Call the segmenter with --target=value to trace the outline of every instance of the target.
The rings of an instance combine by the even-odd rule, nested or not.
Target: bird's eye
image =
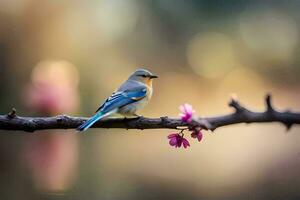
[[[142,77],[146,78],[147,76],[146,75],[142,75]]]

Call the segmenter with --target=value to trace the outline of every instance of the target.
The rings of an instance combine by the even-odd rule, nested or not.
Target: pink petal
[[[172,146],[176,146],[177,144],[177,139],[176,138],[172,138],[169,142],[170,145]]]
[[[189,146],[190,146],[190,145],[187,139],[183,138],[183,136],[181,136],[181,135],[177,133],[173,133],[173,134],[168,135],[169,140],[170,138],[169,143],[170,145],[175,147],[176,148],[180,148],[182,145],[185,149],[186,148]]]
[[[192,113],[193,111],[192,106],[189,104],[185,104],[184,108],[185,106],[185,112],[188,113]]]
[[[192,115],[191,115],[189,116],[188,116],[186,120],[188,120],[186,121],[190,123],[192,120]]]
[[[171,138],[177,137],[178,133],[174,133],[167,136],[168,139],[173,139]]]
[[[188,113],[189,111],[190,109],[191,111],[191,105],[185,103],[185,104],[180,106],[179,108],[182,113]]]
[[[191,114],[192,114],[196,111],[194,111],[192,105],[186,103],[184,106],[185,106],[185,112]]]
[[[181,116],[181,120],[185,122],[191,122],[192,120],[192,115],[186,114],[182,114]]]
[[[191,135],[192,138],[197,138],[199,142],[201,141],[203,137],[203,132],[202,134],[201,130],[193,130],[192,134]]]
[[[185,113],[185,109],[184,105],[181,105],[179,108],[182,113]]]
[[[194,111],[191,105],[186,103],[183,105],[182,105],[179,107],[181,112],[183,112],[178,116],[180,116],[182,121],[190,123],[192,120],[193,115]]]
[[[181,137],[178,133],[177,139],[177,143],[176,147],[181,147],[182,143],[182,135]]]
[[[182,139],[182,143],[184,148],[187,148],[189,145],[190,147],[190,145],[187,139],[183,138]]]
[[[177,141],[177,143],[176,147],[180,148],[182,144],[182,143],[181,139],[180,141]]]
[[[200,142],[202,140],[203,136],[202,132],[199,131],[197,137],[198,141]]]

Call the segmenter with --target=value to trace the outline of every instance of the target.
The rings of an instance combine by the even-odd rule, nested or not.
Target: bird
[[[152,96],[153,91],[152,87],[153,79],[158,78],[158,77],[149,71],[145,69],[139,68],[129,76],[129,78],[114,92],[113,92],[111,96],[107,98],[101,106],[96,110],[96,114],[82,124],[76,130],[80,132],[85,131],[90,128],[93,124],[102,119],[108,116],[115,114],[120,114],[126,118],[136,118],[141,116],[136,114],[137,111],[147,105],[150,100]]]

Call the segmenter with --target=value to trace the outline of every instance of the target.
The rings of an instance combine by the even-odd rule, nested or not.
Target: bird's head
[[[156,78],[157,78],[159,77],[153,74],[149,71],[144,69],[137,69],[130,77],[129,79],[141,82],[148,85],[152,84],[152,80]]]

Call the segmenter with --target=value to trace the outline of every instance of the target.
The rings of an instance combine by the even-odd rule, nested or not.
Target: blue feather
[[[84,131],[91,127],[93,124],[102,118],[103,118],[104,115],[100,112],[97,113],[92,117],[81,125],[75,130],[80,131]]]
[[[145,97],[147,92],[146,89],[142,88],[137,89],[139,90],[130,91],[126,91],[118,93],[115,94],[108,98],[104,103],[98,110],[105,113],[108,112],[113,109],[122,107],[129,104],[138,101],[135,99],[140,99]]]
[[[98,112],[92,117],[76,129],[79,131],[84,131],[91,127],[91,126],[99,120],[111,114],[116,112],[120,108],[127,105],[137,101],[145,97],[147,92],[147,90],[143,87],[138,87],[140,88],[135,88],[131,91],[129,90],[115,93],[105,101],[101,107],[97,110]]]

